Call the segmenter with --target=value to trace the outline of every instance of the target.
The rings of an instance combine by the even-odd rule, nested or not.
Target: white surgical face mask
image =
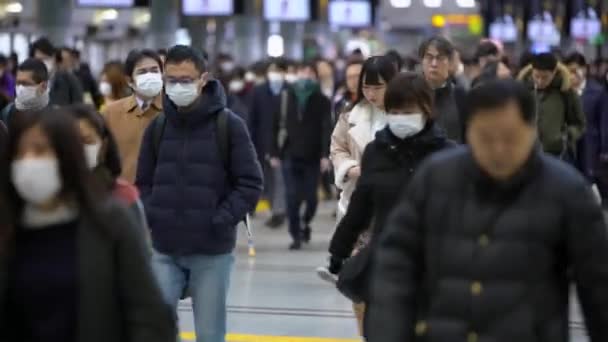
[[[278,83],[283,81],[284,80],[284,76],[281,73],[277,72],[268,72],[267,74],[267,78],[269,82],[274,83]]]
[[[136,89],[138,93],[145,97],[151,98],[157,96],[161,92],[163,85],[162,75],[159,73],[147,73],[135,76],[135,83]]]
[[[12,181],[19,196],[25,201],[34,205],[41,205],[53,199],[61,191],[62,185],[58,162],[55,158],[28,158],[25,159],[13,161],[11,167]]]
[[[29,110],[38,110],[43,108],[47,106],[49,102],[49,94],[48,90],[39,95],[38,90],[38,86],[30,86],[18,85],[16,88],[16,94],[15,105],[17,109],[22,111]]]
[[[101,143],[96,143],[98,144],[91,144],[93,145],[85,144],[84,147],[86,160],[88,165],[89,169],[93,169],[97,167],[98,165],[99,153],[101,149]]]
[[[244,89],[245,85],[244,81],[240,80],[234,80],[229,83],[229,90],[234,93],[236,93],[240,92]]]
[[[16,96],[19,100],[20,101],[24,103],[30,103],[34,101],[38,96],[37,90],[37,86],[30,86],[18,85],[16,88]]]
[[[199,95],[198,90],[198,84],[195,82],[186,84],[176,83],[170,83],[166,85],[166,93],[172,102],[179,107],[186,107],[190,105],[197,99]]]
[[[399,138],[402,139],[415,135],[422,131],[425,125],[426,121],[422,113],[416,113],[412,114],[390,114],[386,116],[389,128],[394,135]]]
[[[99,86],[100,93],[104,96],[110,96],[112,92],[112,86],[107,82],[101,82]]]
[[[297,75],[292,73],[289,73],[285,75],[285,81],[290,84],[296,83],[298,80],[299,79]]]

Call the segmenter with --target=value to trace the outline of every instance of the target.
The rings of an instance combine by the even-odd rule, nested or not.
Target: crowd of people
[[[0,268],[0,340],[5,341],[176,341],[178,300],[191,296],[198,342],[225,342],[227,299],[236,242],[236,227],[266,197],[272,214],[266,226],[277,229],[287,223],[293,252],[304,248],[312,239],[320,188],[328,200],[337,198],[336,229],[330,243],[328,265],[316,271],[353,302],[362,338],[370,342],[441,341],[551,342],[568,340],[569,284],[575,282],[592,342],[608,341],[608,238],[601,203],[608,195],[608,63],[588,64],[584,55],[576,52],[563,57],[555,53],[524,54],[516,67],[497,43],[482,40],[473,56],[465,56],[446,38],[437,35],[424,41],[414,57],[403,58],[397,51],[367,57],[358,50],[333,62],[321,58],[300,62],[276,57],[241,68],[230,55],[220,54],[212,64],[204,52],[181,44],[166,50],[132,50],[124,61],[109,61],[96,78],[75,48],[56,48],[44,37],[31,44],[30,58],[20,63],[0,57]]]

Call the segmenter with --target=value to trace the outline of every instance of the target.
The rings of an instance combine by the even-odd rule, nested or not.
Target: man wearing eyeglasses
[[[462,111],[462,100],[465,94],[464,90],[457,87],[450,76],[450,63],[455,51],[454,47],[450,41],[443,37],[439,36],[434,36],[421,44],[419,51],[419,56],[422,61],[423,74],[431,87],[435,92],[435,115],[437,123],[446,133],[449,139],[459,142],[463,142],[464,127],[461,115]]]

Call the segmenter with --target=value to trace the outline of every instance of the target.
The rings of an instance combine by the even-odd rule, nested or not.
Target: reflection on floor
[[[248,257],[247,240],[244,228],[240,231],[237,261],[232,280],[232,285],[229,300],[229,342],[352,342],[359,341],[356,325],[351,304],[330,285],[316,277],[315,268],[326,263],[328,242],[334,229],[334,219],[331,214],[335,204],[329,203],[323,205],[313,226],[314,231],[312,243],[299,252],[289,252],[287,248],[290,241],[286,226],[279,230],[270,230],[262,225],[267,216],[261,214],[254,220],[254,232],[257,254],[255,258]],[[184,341],[195,341],[191,305],[186,299],[179,307],[180,326]],[[573,329],[571,342],[587,342],[582,326],[579,312],[575,309]]]

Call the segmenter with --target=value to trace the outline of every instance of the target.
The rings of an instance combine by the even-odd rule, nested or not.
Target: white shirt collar
[[[151,101],[149,102],[147,102],[140,98],[139,96],[135,95],[136,100],[139,107],[143,112],[144,108],[144,105],[146,105],[146,109],[150,107]]]
[[[586,79],[584,79],[581,84],[579,88],[577,90],[578,95],[581,96],[582,96],[583,93],[586,87],[586,83],[587,83]]]

